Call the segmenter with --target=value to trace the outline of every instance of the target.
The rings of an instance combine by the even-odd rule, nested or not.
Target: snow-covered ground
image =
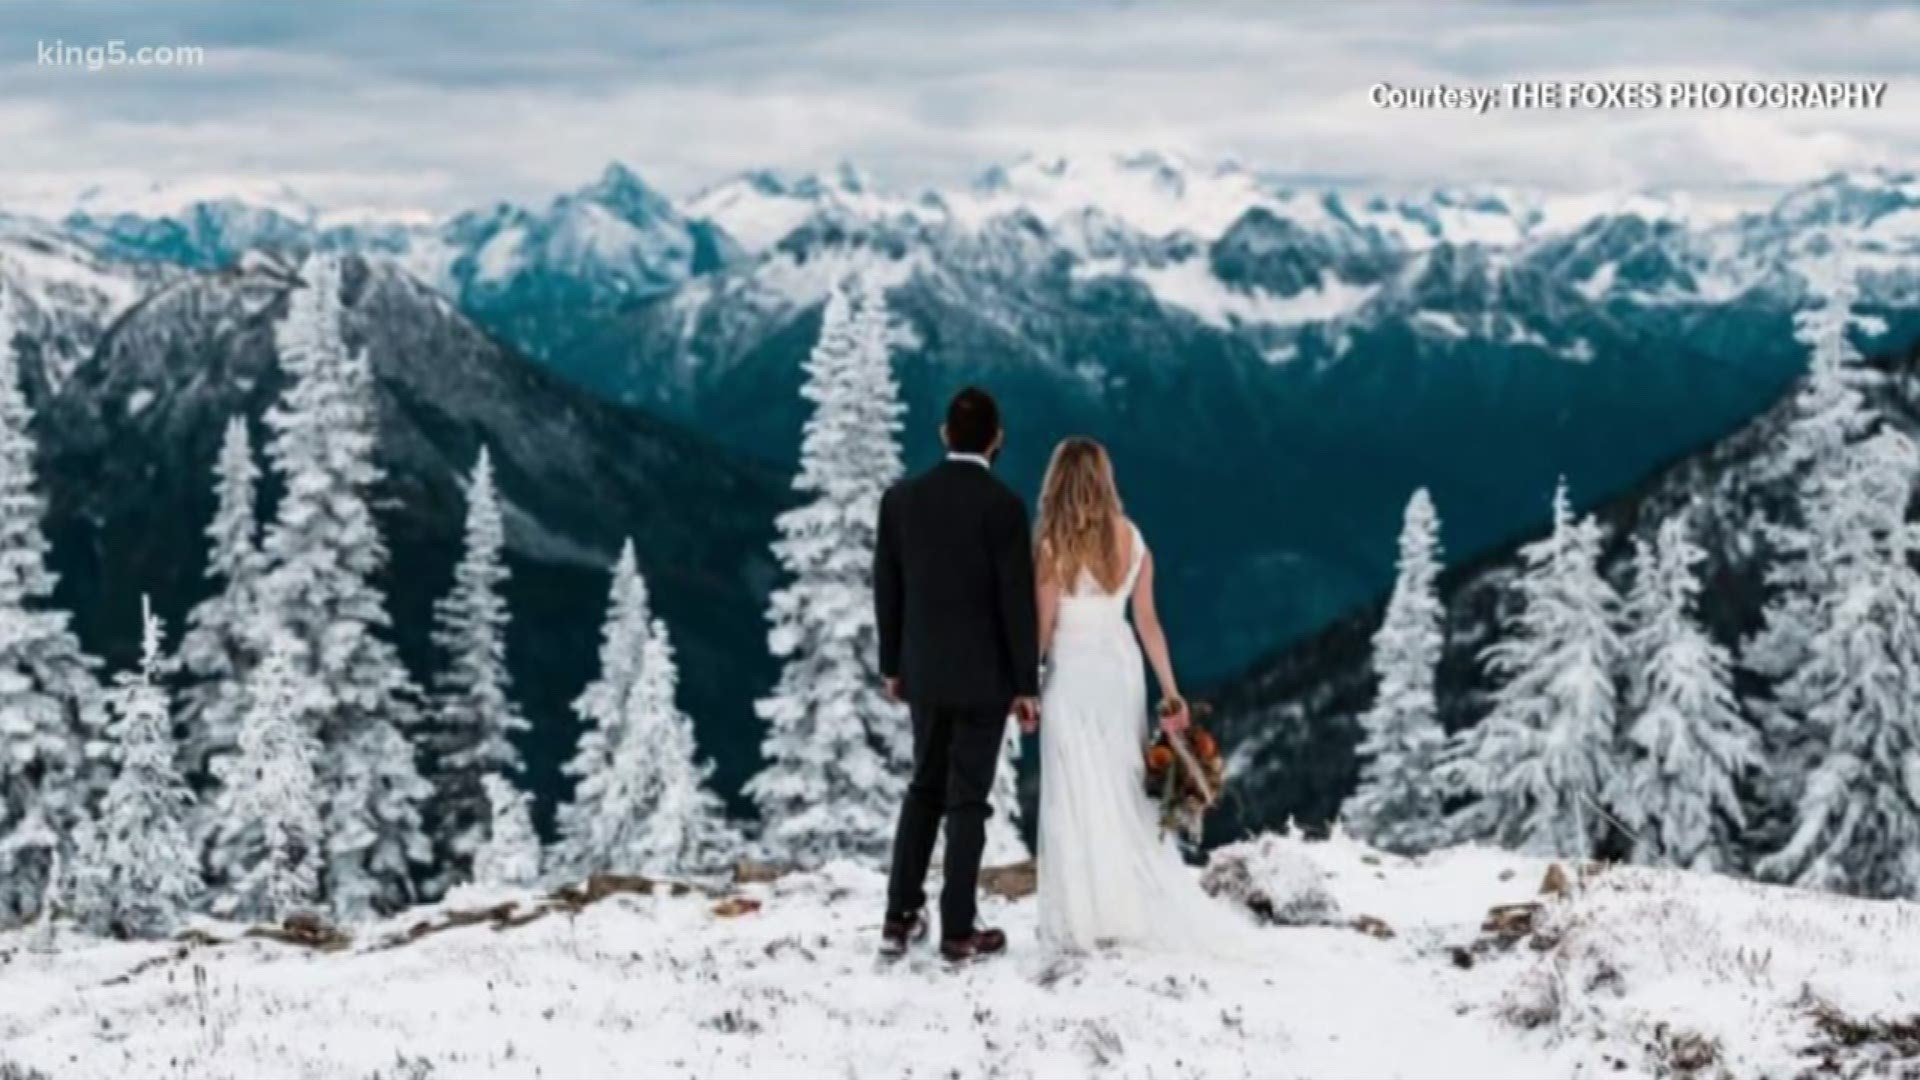
[[[984,913],[1013,936],[1009,958],[952,971],[924,951],[893,967],[873,959],[881,877],[847,865],[744,889],[762,908],[724,917],[707,896],[620,896],[510,929],[470,926],[383,948],[432,909],[358,930],[353,947],[329,954],[257,939],[214,945],[104,943],[64,936],[46,953],[21,932],[0,937],[0,1075],[60,1077],[877,1076],[1355,1077],[1824,1076],[1823,1043],[1838,1075],[1915,1076],[1920,1067],[1870,1024],[1920,1015],[1920,905],[1847,900],[1694,875],[1615,868],[1576,884],[1569,899],[1537,896],[1544,863],[1468,848],[1409,863],[1350,843],[1266,839],[1251,864],[1283,903],[1320,884],[1338,909],[1323,926],[1270,928],[1258,953],[1224,959],[1119,950],[1075,959],[1047,955],[1034,940],[1034,902],[990,900]],[[1545,900],[1531,929],[1503,943],[1480,928],[1490,906]],[[1395,934],[1383,939],[1347,926],[1362,915],[1382,920]]]

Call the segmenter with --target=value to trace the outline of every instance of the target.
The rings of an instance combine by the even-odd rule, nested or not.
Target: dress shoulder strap
[[[1129,520],[1128,524],[1132,539],[1132,548],[1130,565],[1119,595],[1123,597],[1130,596],[1137,582],[1146,558],[1146,545],[1142,534],[1137,526]]]

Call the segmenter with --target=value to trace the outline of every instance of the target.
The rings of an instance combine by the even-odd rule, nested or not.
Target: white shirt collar
[[[989,458],[981,454],[957,452],[948,452],[947,461],[957,461],[970,462],[991,470],[992,464]]]

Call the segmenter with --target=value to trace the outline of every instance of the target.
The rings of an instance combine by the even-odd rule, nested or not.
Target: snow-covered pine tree
[[[1818,599],[1816,630],[1806,644],[1806,661],[1779,687],[1779,700],[1819,742],[1797,802],[1792,833],[1783,848],[1758,862],[1761,875],[1808,887],[1841,890],[1877,897],[1920,897],[1920,708],[1920,575],[1913,560],[1920,551],[1920,529],[1907,518],[1920,452],[1905,434],[1888,427],[1845,452],[1827,487],[1805,512],[1835,518],[1847,529],[1847,541],[1827,553],[1834,588]]]
[[[561,810],[559,862],[570,875],[610,871],[661,874],[708,872],[727,866],[738,854],[739,836],[727,821],[719,798],[706,786],[713,767],[698,760],[692,722],[677,708],[677,667],[666,625],[648,617],[645,587],[628,544],[616,566],[609,613],[603,634],[602,673],[574,705],[589,729],[568,772],[580,778],[573,801]]]
[[[1018,761],[1021,749],[1020,732],[1016,722],[1009,718],[993,786],[989,798],[990,816],[987,823],[983,861],[985,866],[1002,866],[1024,862],[1032,857],[1020,830],[1022,817],[1018,786]]]
[[[710,788],[713,763],[700,759],[692,720],[677,707],[678,668],[668,628],[663,621],[655,620],[645,646],[639,682],[634,687],[621,753],[615,755],[616,772],[641,775],[646,764],[656,769],[650,813],[645,814],[645,829],[633,835],[626,849],[636,866],[657,866],[661,871],[706,872],[731,866],[741,854],[741,836],[726,816],[724,804]],[[622,758],[634,759],[632,767],[621,769]]]
[[[1767,850],[1783,844],[1803,785],[1823,750],[1825,734],[1805,726],[1814,703],[1788,699],[1784,685],[1808,662],[1810,643],[1822,624],[1822,600],[1839,587],[1834,575],[1835,552],[1852,542],[1851,528],[1822,508],[1833,498],[1850,451],[1874,427],[1875,416],[1858,385],[1867,377],[1849,333],[1861,321],[1852,310],[1857,291],[1851,259],[1844,247],[1837,247],[1828,258],[1805,265],[1809,292],[1818,303],[1796,315],[1796,336],[1810,351],[1809,373],[1796,396],[1794,415],[1770,461],[1776,477],[1791,480],[1796,496],[1783,515],[1763,522],[1760,530],[1771,556],[1765,573],[1769,593],[1761,628],[1743,647],[1740,664],[1760,677],[1763,690],[1748,703],[1765,737],[1768,764],[1759,781],[1757,840]]]
[[[206,533],[210,543],[207,576],[219,583],[219,590],[193,608],[175,659],[186,682],[181,695],[181,725],[183,729],[183,765],[191,779],[208,776],[211,758],[233,751],[244,703],[244,681],[259,653],[253,626],[259,615],[257,591],[263,563],[258,545],[257,484],[260,475],[246,421],[238,416],[229,419],[215,467],[217,507]]]
[[[374,583],[388,557],[371,510],[368,494],[383,476],[374,459],[376,437],[372,373],[364,351],[349,351],[342,337],[341,268],[334,256],[314,255],[301,268],[305,286],[291,291],[286,316],[276,327],[276,342],[288,386],[266,417],[273,434],[267,452],[286,489],[263,544],[268,567],[261,583],[264,617],[306,646],[297,659],[326,692],[316,729],[323,750],[318,772],[325,801],[326,858],[325,894],[337,913],[349,918],[403,904],[413,896],[410,867],[430,857],[419,806],[431,790],[420,776],[409,733],[417,723],[419,692],[384,635],[390,623],[383,596]]]
[[[510,616],[502,590],[510,574],[503,560],[504,524],[489,453],[483,447],[468,484],[464,556],[456,568],[452,592],[436,604],[434,642],[447,658],[447,666],[437,675],[432,723],[425,738],[427,774],[435,789],[427,815],[436,848],[436,893],[471,876],[473,856],[487,836],[493,813],[483,784],[488,777],[510,778],[523,770],[523,761],[511,737],[529,726],[510,696],[511,682],[505,661],[505,636]]]
[[[1493,693],[1491,713],[1448,748],[1449,770],[1471,800],[1452,820],[1457,835],[1488,839],[1539,856],[1585,857],[1593,854],[1607,827],[1601,804],[1617,781],[1620,755],[1613,676],[1622,651],[1614,620],[1619,599],[1596,569],[1603,532],[1592,518],[1575,519],[1564,480],[1555,492],[1552,534],[1521,549],[1524,567],[1514,587],[1518,607],[1507,621],[1504,637],[1483,652],[1483,659],[1500,685]]]
[[[0,927],[28,918],[40,908],[56,861],[70,862],[73,830],[84,820],[106,779],[96,746],[106,719],[102,691],[94,674],[97,663],[83,653],[65,613],[49,607],[56,579],[46,566],[48,546],[42,527],[43,503],[37,490],[31,409],[23,393],[12,345],[13,330],[4,304],[0,304]]]
[[[1663,521],[1654,542],[1636,541],[1633,580],[1625,605],[1623,725],[1630,751],[1611,803],[1633,836],[1635,862],[1724,872],[1742,866],[1741,834],[1746,822],[1738,790],[1744,775],[1759,764],[1757,734],[1741,715],[1731,686],[1731,657],[1696,621],[1700,585],[1694,569],[1706,556],[1689,538],[1684,515]]]
[[[1342,808],[1341,821],[1348,831],[1380,849],[1406,854],[1426,851],[1445,842],[1444,791],[1438,772],[1447,737],[1438,719],[1435,679],[1444,639],[1444,610],[1435,588],[1440,570],[1439,519],[1427,490],[1419,489],[1408,500],[1399,541],[1398,575],[1382,624],[1373,638],[1373,666],[1379,686],[1373,706],[1360,717],[1362,763],[1359,787]]]
[[[89,842],[76,855],[76,915],[97,931],[123,936],[150,937],[170,933],[201,892],[198,851],[190,828],[193,797],[181,773],[170,698],[163,681],[165,662],[161,623],[143,597],[142,655],[136,670],[121,673],[105,699],[112,717],[107,739],[118,766],[97,815],[83,831]]]
[[[218,785],[209,850],[209,869],[215,880],[212,909],[223,916],[271,922],[317,905],[325,862],[322,795],[316,771],[323,751],[312,731],[333,703],[302,658],[303,646],[292,636],[275,628],[263,630],[266,652],[244,683],[244,706],[234,752],[217,758],[212,765]]]
[[[541,870],[541,845],[532,823],[530,796],[500,775],[489,774],[480,779],[490,815],[487,834],[474,854],[472,878],[475,884],[487,887],[525,887],[538,881]]]
[[[580,875],[610,868],[598,862],[603,854],[594,833],[604,815],[601,795],[606,783],[598,778],[608,773],[626,721],[627,703],[637,679],[652,621],[645,581],[639,574],[634,546],[630,539],[624,543],[612,571],[607,614],[603,622],[598,676],[573,703],[573,709],[584,725],[574,754],[562,771],[576,779],[574,796],[558,808],[556,819],[558,837],[551,859],[561,874]]]
[[[761,747],[767,765],[746,787],[760,810],[763,844],[771,858],[811,866],[839,857],[876,860],[887,852],[911,759],[910,726],[904,708],[885,697],[878,673],[877,631],[869,593],[879,499],[903,471],[898,440],[903,410],[890,363],[890,331],[883,291],[869,278],[851,301],[842,287],[829,293],[818,342],[807,362],[803,396],[814,405],[803,434],[800,469],[793,486],[809,501],[781,515],[774,553],[792,579],[769,604],[770,648],[785,663],[778,684],[756,707],[769,726]]]

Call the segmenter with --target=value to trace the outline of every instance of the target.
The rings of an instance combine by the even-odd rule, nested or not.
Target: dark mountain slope
[[[584,393],[485,336],[438,295],[387,265],[355,259],[345,274],[346,335],[351,345],[368,349],[377,376],[380,456],[388,477],[376,495],[380,522],[393,556],[387,584],[404,654],[419,675],[438,663],[427,645],[431,603],[450,583],[464,512],[458,484],[483,442],[492,449],[508,514],[514,626],[508,657],[535,728],[526,742],[535,786],[549,800],[560,789],[557,766],[573,749],[575,726],[567,706],[594,671],[608,567],[622,537],[633,536],[660,612],[671,622],[683,660],[683,696],[731,791],[752,767],[758,737],[750,699],[771,681],[760,608],[774,572],[766,554],[773,518],[786,501],[777,476],[733,458],[680,427]],[[258,259],[240,268],[189,277],[140,303],[106,334],[95,353],[40,411],[40,431],[62,601],[75,609],[85,641],[117,662],[128,658],[136,638],[138,595],[148,590],[176,633],[191,603],[205,593],[203,528],[212,511],[210,468],[228,415],[246,414],[263,449],[267,433],[259,420],[282,386],[272,335],[292,280],[289,272]]]
[[[1374,694],[1370,640],[1383,610],[1384,598],[1283,649],[1213,689],[1223,736],[1235,759],[1234,808],[1216,823],[1221,836],[1292,819],[1317,827],[1331,819],[1356,782],[1357,717]],[[1793,411],[1790,391],[1773,408],[1692,453],[1679,457],[1628,490],[1591,507],[1609,531],[1605,571],[1620,586],[1633,537],[1648,537],[1667,516],[1692,507],[1697,537],[1710,555],[1703,568],[1703,617],[1716,637],[1732,646],[1757,627],[1764,598],[1757,524],[1765,510],[1781,506],[1792,494],[1779,483],[1765,480],[1763,465]],[[1488,683],[1477,655],[1497,634],[1500,610],[1517,563],[1517,548],[1537,535],[1531,532],[1450,569],[1442,577],[1448,637],[1440,672],[1441,717],[1450,731],[1471,724],[1482,714]],[[1904,352],[1884,353],[1872,363],[1887,376],[1874,397],[1882,412],[1909,429],[1920,429],[1920,345],[1909,345]],[[1880,313],[1890,325],[1882,341],[1920,342],[1920,313]],[[1537,530],[1546,520],[1550,488],[1541,486]],[[1378,532],[1378,548],[1391,552],[1393,526]],[[1437,499],[1444,522],[1450,510],[1444,497]]]

